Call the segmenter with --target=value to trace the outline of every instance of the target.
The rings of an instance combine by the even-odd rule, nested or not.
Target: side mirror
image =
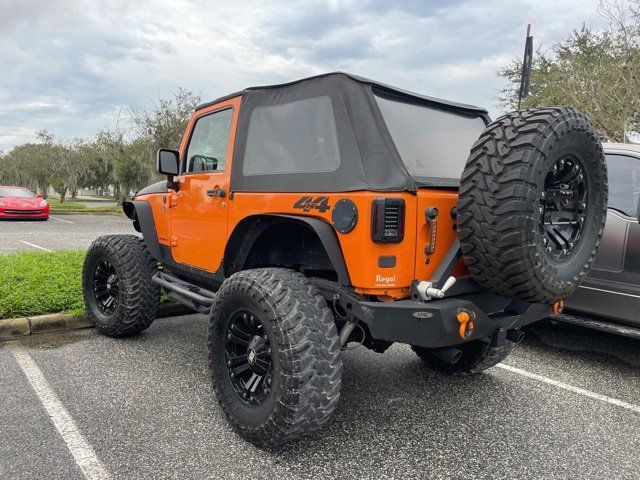
[[[43,197],[41,193],[37,193],[36,198],[43,198]]]
[[[157,153],[157,169],[161,174],[165,174],[171,177],[179,174],[179,153],[176,151],[164,149],[159,149]]]

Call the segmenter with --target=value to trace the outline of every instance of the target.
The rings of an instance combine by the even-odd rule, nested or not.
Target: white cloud
[[[0,0],[0,66],[0,150],[34,138],[34,131],[44,128],[61,137],[89,136],[108,125],[121,107],[133,104],[144,106],[184,86],[210,99],[253,85],[286,81],[327,71],[344,70],[426,94],[488,107],[495,116],[494,97],[503,82],[495,76],[496,70],[522,52],[525,25],[531,21],[536,42],[550,45],[584,22],[599,26],[595,0],[429,1],[312,1],[260,2],[256,0],[219,2],[171,0],[141,2],[36,1]]]

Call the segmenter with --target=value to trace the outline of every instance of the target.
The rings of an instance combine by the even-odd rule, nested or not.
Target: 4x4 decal
[[[293,208],[300,209],[306,212],[313,210],[317,210],[322,213],[330,209],[329,198],[324,196],[317,197],[315,200],[310,196],[303,196],[294,203]]]

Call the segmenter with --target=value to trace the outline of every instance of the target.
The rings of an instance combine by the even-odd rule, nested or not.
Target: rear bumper
[[[552,305],[522,303],[487,292],[483,292],[462,297],[448,298],[426,302],[407,300],[392,302],[359,302],[364,314],[361,319],[368,327],[372,336],[377,339],[394,342],[400,342],[422,347],[433,348],[457,345],[472,340],[486,340],[501,336],[506,336],[509,331],[546,318],[552,313]],[[473,328],[466,330],[466,334],[462,337],[457,316],[459,311],[472,312]]]
[[[366,301],[362,298],[330,282],[314,279],[316,285],[327,299],[347,319],[352,318],[365,323],[374,339],[401,343],[430,348],[444,347],[457,345],[473,340],[501,342],[508,336],[510,331],[546,318],[552,314],[553,306],[543,304],[531,304],[515,300],[476,288],[474,292],[426,302],[418,300],[408,300],[385,302]],[[462,324],[458,319],[458,312],[466,312],[472,320],[473,328],[460,329]]]

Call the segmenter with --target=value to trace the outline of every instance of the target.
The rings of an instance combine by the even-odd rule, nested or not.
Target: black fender
[[[130,202],[123,202],[122,208],[126,216],[132,220],[135,229],[142,234],[147,248],[154,259],[163,262],[162,250],[159,243],[151,206],[148,202],[141,200],[135,200]]]
[[[317,235],[327,254],[338,276],[339,284],[346,286],[352,286],[345,260],[334,228],[329,224],[319,219],[303,216],[279,214],[261,214],[246,217],[235,227],[227,242],[225,249],[223,264],[225,276],[229,276],[237,271],[241,270],[254,243],[260,235],[268,228],[279,222],[292,221],[300,223],[311,229]]]

